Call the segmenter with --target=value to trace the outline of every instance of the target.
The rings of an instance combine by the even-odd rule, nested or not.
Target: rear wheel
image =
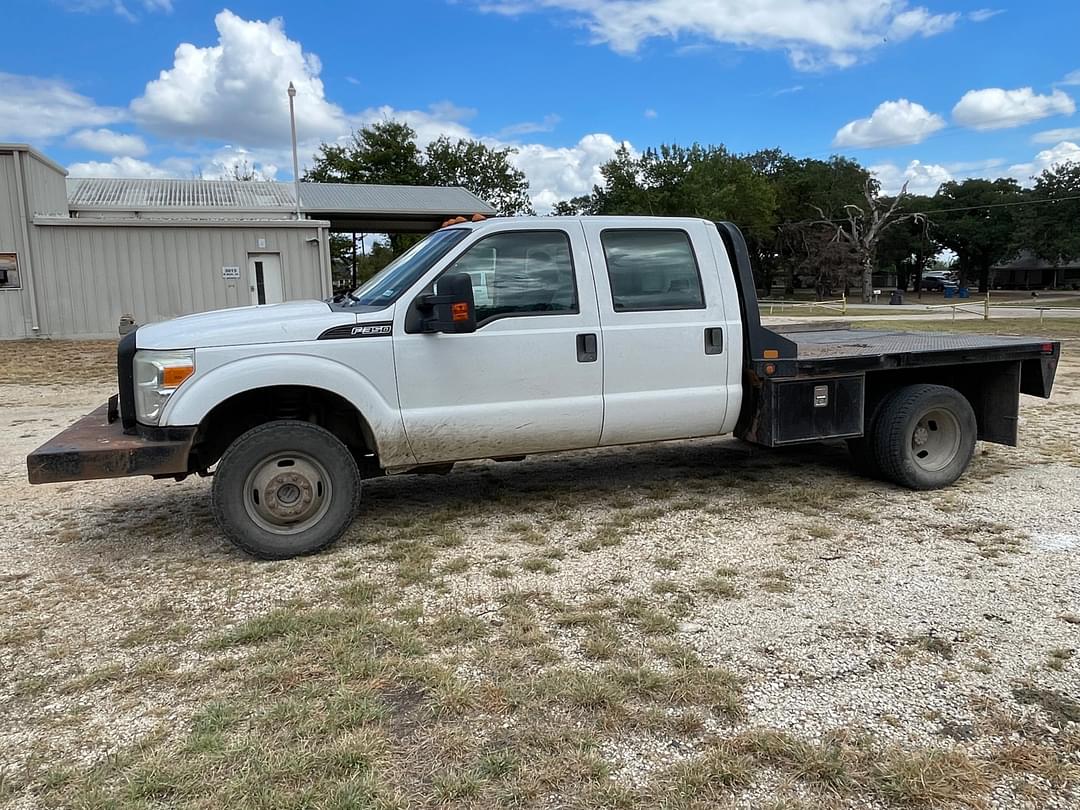
[[[954,483],[967,468],[973,455],[977,436],[977,424],[974,412],[966,398],[954,389],[945,386],[924,384],[906,387],[896,391],[884,402],[877,416],[869,442],[875,463],[885,477],[901,485],[918,490],[936,489]]]
[[[323,428],[300,421],[275,421],[253,428],[236,439],[223,455],[215,473],[212,495],[214,513],[226,536],[237,546],[251,555],[264,559],[282,559],[318,551],[338,539],[353,520],[360,499],[360,476],[353,456],[342,442]]]

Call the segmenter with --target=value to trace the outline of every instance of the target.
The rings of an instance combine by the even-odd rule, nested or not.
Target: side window
[[[468,274],[472,280],[478,325],[499,317],[575,313],[579,310],[569,238],[563,231],[520,231],[493,235],[475,244],[452,265],[448,271]]]
[[[17,254],[13,253],[0,253],[0,289],[17,289],[21,286],[18,268]]]
[[[704,308],[704,297],[697,264],[688,234],[680,230],[605,230],[601,236],[612,294],[613,307],[617,311],[692,309]]]

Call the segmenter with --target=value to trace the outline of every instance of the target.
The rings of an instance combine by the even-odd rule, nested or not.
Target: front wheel
[[[334,435],[322,428],[305,422],[286,420],[263,424],[244,433],[229,446],[216,467],[212,492],[212,503],[215,516],[228,539],[245,552],[262,559],[281,559],[317,552],[339,539],[354,518],[360,499],[360,476],[354,459],[348,448]]]
[[[870,440],[876,465],[885,477],[901,485],[917,490],[937,489],[954,483],[967,468],[973,455],[977,436],[976,416],[968,400],[956,390],[945,386],[924,384],[901,388],[888,397],[878,413]]]

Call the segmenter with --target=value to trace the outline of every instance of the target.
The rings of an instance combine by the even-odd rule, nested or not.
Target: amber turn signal
[[[194,373],[194,367],[190,366],[167,366],[162,371],[162,386],[168,388],[173,388],[177,387],[190,376]]]

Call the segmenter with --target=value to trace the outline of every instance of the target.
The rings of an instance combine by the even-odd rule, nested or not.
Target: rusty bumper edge
[[[196,429],[171,429],[172,438],[165,440],[152,440],[142,436],[125,434],[120,421],[108,422],[108,403],[80,419],[27,456],[28,477],[31,484],[36,484],[143,475],[174,475],[188,472],[188,459]]]

